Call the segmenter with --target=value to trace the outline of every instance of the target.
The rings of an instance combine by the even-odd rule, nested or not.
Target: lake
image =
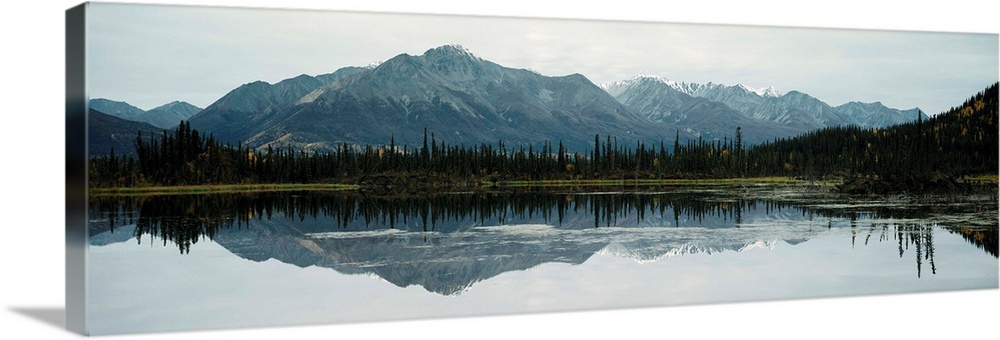
[[[595,190],[535,189],[489,193],[450,193],[404,196],[375,196],[352,192],[271,192],[227,194],[92,197],[90,203],[87,297],[87,323],[92,335],[105,334],[254,327],[656,306],[998,288],[997,196],[849,198],[806,187],[743,186],[719,188],[627,188]]]

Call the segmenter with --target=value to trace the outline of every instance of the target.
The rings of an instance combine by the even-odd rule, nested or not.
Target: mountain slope
[[[247,136],[240,133],[253,128],[262,119],[273,112],[275,107],[296,99],[310,92],[322,84],[312,76],[301,75],[273,84],[261,81],[257,81],[245,84],[231,91],[190,119],[193,128],[203,131],[209,131],[222,141],[237,142],[244,140]]]
[[[880,102],[870,103],[854,102],[850,102],[833,108],[835,110],[851,117],[863,127],[885,127],[917,120],[918,114],[924,121],[930,117],[916,108],[905,110],[894,109],[886,107]]]
[[[88,154],[92,156],[107,155],[113,150],[118,155],[135,154],[134,142],[138,131],[147,137],[160,134],[164,130],[150,124],[122,119],[90,108],[88,115]]]
[[[259,81],[248,83],[234,89],[210,105],[190,119],[192,127],[199,130],[212,132],[216,138],[222,141],[235,143],[244,141],[252,136],[249,132],[261,127],[264,121],[285,105],[295,101],[322,86],[333,83],[361,72],[366,69],[355,67],[347,67],[328,74],[321,75],[314,77],[302,74],[296,77],[283,80],[275,84]]]
[[[139,121],[139,117],[143,115],[145,111],[129,104],[125,102],[117,101],[103,98],[89,99],[88,105],[90,109],[93,109],[108,115],[123,119],[135,121]]]
[[[187,120],[202,110],[201,109],[186,102],[180,101],[176,101],[151,109],[143,113],[137,121],[145,122],[157,127],[165,129],[171,128],[178,125],[181,120]]]

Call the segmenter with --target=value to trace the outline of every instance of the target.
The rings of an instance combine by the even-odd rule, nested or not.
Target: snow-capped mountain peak
[[[483,59],[479,57],[474,54],[468,49],[458,44],[450,44],[437,47],[427,50],[424,54],[425,57],[436,56],[464,56],[477,61],[483,61]]]
[[[762,96],[767,97],[779,97],[780,93],[778,92],[774,86],[768,86],[768,87],[761,89],[759,89],[757,93]]]
[[[631,87],[638,86],[642,84],[657,83],[666,85],[673,89],[685,94],[693,96],[698,96],[695,94],[717,85],[710,83],[704,85],[691,83],[679,82],[660,76],[654,75],[648,75],[643,73],[635,76],[633,78],[609,83],[604,83],[597,85],[610,94],[616,96],[626,89]]]
[[[774,87],[775,86],[769,86],[765,88],[755,88],[742,84],[738,84],[737,87],[748,92],[755,94],[762,97],[779,97],[780,95]]]
[[[774,86],[769,86],[762,88],[756,88],[741,84],[730,86],[709,82],[704,84],[683,82],[672,80],[661,76],[653,75],[648,75],[643,73],[635,76],[630,79],[608,83],[603,83],[598,86],[613,95],[629,87],[648,81],[655,81],[666,85],[680,92],[691,96],[700,97],[704,97],[709,96],[709,93],[722,89],[738,89],[750,94],[766,98],[779,98],[781,95]]]

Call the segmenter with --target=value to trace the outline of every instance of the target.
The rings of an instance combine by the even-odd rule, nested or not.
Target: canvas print
[[[79,281],[67,290],[70,326],[93,335],[604,309],[998,288],[998,34],[883,31],[322,11],[88,3],[67,12],[68,65],[67,122],[67,146],[68,176],[86,180],[79,188],[67,187],[68,241],[68,274]]]

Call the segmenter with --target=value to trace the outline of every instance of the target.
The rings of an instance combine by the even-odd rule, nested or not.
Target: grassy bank
[[[715,179],[654,179],[650,180],[644,179],[600,180],[563,180],[541,181],[510,181],[498,182],[494,186],[505,187],[580,187],[647,186],[720,186],[745,185],[798,185],[806,183],[806,181],[787,177],[762,177],[760,178],[737,178]]]
[[[998,174],[981,174],[983,175],[967,176],[962,179],[962,180],[968,183],[979,184],[998,184]]]
[[[153,195],[186,194],[225,193],[254,192],[295,191],[335,191],[354,190],[358,188],[358,185],[340,184],[234,184],[230,185],[198,185],[176,186],[132,187],[104,188],[93,188],[89,189],[90,195],[95,196],[126,195]]]

